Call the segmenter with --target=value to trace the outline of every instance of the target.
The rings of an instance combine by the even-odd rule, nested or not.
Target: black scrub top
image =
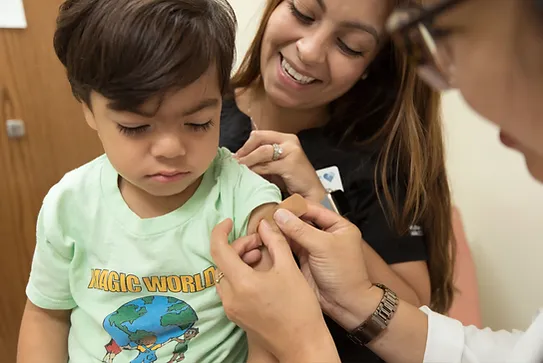
[[[337,165],[342,180],[345,196],[349,202],[350,208],[349,218],[361,231],[366,242],[389,264],[416,261],[426,261],[428,256],[424,237],[418,228],[411,229],[415,232],[405,235],[399,235],[393,226],[389,224],[386,213],[380,205],[374,185],[375,157],[368,151],[340,148],[335,145],[335,141],[329,138],[322,127],[300,131],[297,135],[302,147],[313,167],[317,170]],[[234,152],[240,149],[248,139],[252,130],[251,119],[239,110],[234,99],[227,98],[223,102],[220,125],[220,145]],[[325,316],[327,324],[340,355],[342,362],[347,363],[369,363],[382,361],[367,348],[355,344],[348,338],[344,329],[329,318]],[[405,195],[405,190],[399,190],[399,196]]]

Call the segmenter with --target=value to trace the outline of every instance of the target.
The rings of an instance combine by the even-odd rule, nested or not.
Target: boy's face
[[[84,114],[89,125],[97,131],[109,160],[124,180],[123,191],[127,188],[135,189],[130,193],[143,191],[154,197],[163,197],[180,196],[189,193],[183,200],[190,198],[201,177],[216,155],[219,141],[220,112],[222,105],[217,73],[215,67],[211,68],[197,81],[183,89],[166,94],[158,111],[150,118],[135,113],[111,110],[108,106],[109,100],[94,91],[91,96],[92,111],[84,104]],[[146,114],[154,114],[159,100],[151,99],[142,106],[141,110]]]

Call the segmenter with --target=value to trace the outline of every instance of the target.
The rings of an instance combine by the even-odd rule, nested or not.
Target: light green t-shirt
[[[227,218],[232,218],[235,224],[229,241],[245,235],[250,213],[261,204],[281,202],[281,195],[277,188],[235,161],[226,149],[219,149],[217,156],[205,174],[197,191],[182,207],[166,215],[149,219],[141,219],[131,211],[124,201],[118,187],[118,175],[105,155],[69,173],[48,192],[38,217],[37,242],[27,293],[28,297],[35,305],[47,309],[72,309],[69,339],[69,354],[71,363],[110,362],[129,362],[134,363],[167,362],[173,357],[176,346],[184,344],[184,363],[244,362],[248,353],[245,332],[227,319],[214,286],[215,267],[210,255],[210,234],[216,224]]]

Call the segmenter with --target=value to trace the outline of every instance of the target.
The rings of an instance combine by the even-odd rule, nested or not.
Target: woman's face
[[[541,27],[535,25],[537,21],[530,1],[510,0],[467,0],[435,19],[436,27],[445,30],[451,30],[450,35],[440,40],[448,49],[454,66],[452,83],[454,87],[459,89],[467,102],[478,112],[498,125],[501,129],[501,139],[507,146],[512,147],[523,153],[530,172],[539,180],[543,182],[543,19],[539,20]]]
[[[282,107],[302,109],[307,109],[325,105],[336,99],[348,91],[363,75],[366,68],[372,59],[378,45],[378,41],[382,33],[388,10],[388,1],[382,0],[286,0],[281,2],[272,14],[267,24],[263,38],[261,53],[261,69],[265,90],[275,103]]]

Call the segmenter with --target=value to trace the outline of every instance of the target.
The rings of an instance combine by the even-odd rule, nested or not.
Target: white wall
[[[256,32],[263,9],[265,5],[265,0],[228,0],[231,5],[234,9],[236,13],[238,22],[238,34],[236,39],[237,51],[237,57],[235,67],[239,66],[240,63]]]
[[[499,141],[497,128],[471,111],[455,91],[444,96],[443,108],[448,150],[447,165],[453,191],[454,200],[463,215],[467,234],[477,266],[483,309],[484,323],[495,328],[526,328],[538,307],[543,305],[543,292],[541,278],[543,271],[543,186],[529,175],[522,156],[516,152],[505,148]]]
[[[500,145],[497,136],[497,130],[474,114],[454,92],[444,97],[444,109],[448,154],[447,160],[454,199],[463,216],[467,234],[477,266],[485,324],[497,329],[526,328],[538,306],[543,306],[543,292],[541,280],[543,269],[543,186],[536,184],[528,174],[520,156]],[[237,66],[253,37],[265,0],[229,0],[237,14],[239,26],[237,43],[238,49]]]

